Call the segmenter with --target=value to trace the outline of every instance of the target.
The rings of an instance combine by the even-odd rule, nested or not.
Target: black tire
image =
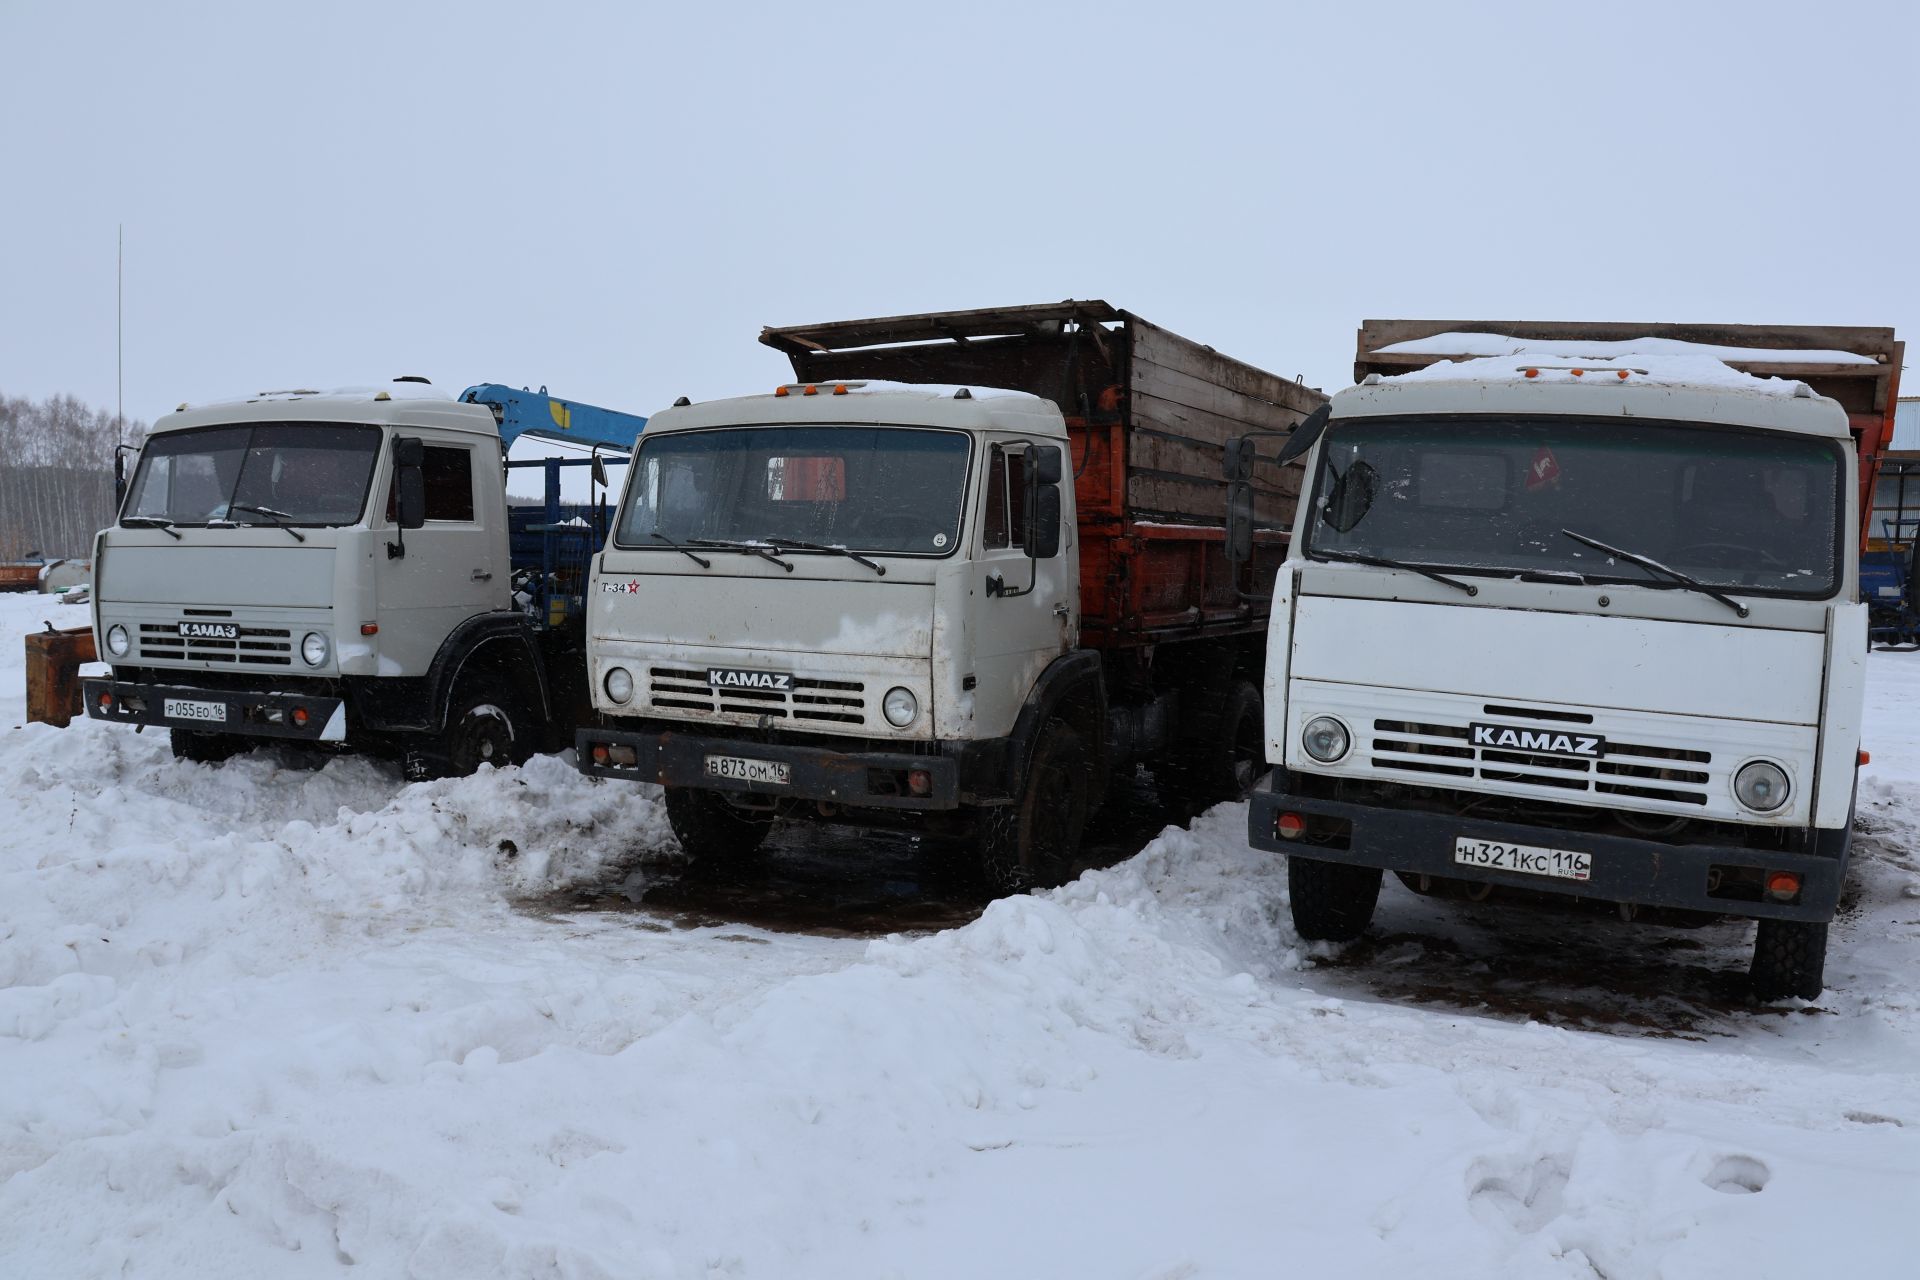
[[[1769,1002],[1790,997],[1812,1000],[1820,995],[1824,986],[1824,964],[1828,940],[1829,924],[1763,918],[1758,923],[1750,972],[1751,993],[1758,1001]]]
[[[505,691],[486,683],[468,687],[450,703],[445,730],[425,749],[407,753],[408,778],[461,777],[475,773],[483,763],[501,767],[525,762],[530,753],[530,731],[517,704]]]
[[[1296,932],[1304,939],[1343,942],[1357,939],[1367,929],[1375,910],[1383,876],[1379,868],[1324,862],[1288,855],[1288,877],[1292,916]]]
[[[982,871],[990,889],[1007,894],[1057,886],[1071,877],[1088,814],[1091,785],[1089,758],[1080,736],[1065,724],[1054,720],[1042,729],[1034,748],[1022,794],[1015,803],[982,809],[979,842]]]
[[[1188,799],[1203,808],[1226,801],[1247,799],[1266,767],[1264,706],[1260,688],[1243,679],[1230,686],[1226,697],[1204,727],[1205,736],[1191,760],[1193,770],[1187,775]]]
[[[170,748],[175,759],[207,764],[218,764],[249,749],[254,744],[240,735],[204,733],[173,727],[170,731]]]
[[[772,826],[771,821],[757,821],[743,814],[714,792],[682,787],[667,787],[665,799],[670,827],[685,852],[696,861],[737,861],[755,856]]]

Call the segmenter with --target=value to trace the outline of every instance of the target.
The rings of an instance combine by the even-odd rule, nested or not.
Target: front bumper
[[[345,739],[346,712],[342,698],[279,692],[239,692],[121,682],[107,679],[89,679],[82,681],[84,706],[90,718],[120,723],[293,740],[338,742]],[[220,718],[166,714],[168,701],[188,702],[221,708]],[[295,709],[305,711],[305,724],[296,723]]]
[[[669,732],[629,732],[585,727],[575,734],[579,770],[591,776],[653,782],[663,785],[833,803],[850,807],[937,811],[958,809],[961,804],[961,761],[953,757],[868,751],[847,752],[824,747],[764,743],[736,738]],[[789,767],[790,780],[786,785],[712,776],[707,770],[706,758],[711,755],[784,763]],[[595,747],[631,749],[635,763],[628,766],[596,758]],[[922,770],[928,777],[926,794],[913,794],[905,779]]]
[[[1328,862],[1375,867],[1408,874],[1505,885],[1548,893],[1757,918],[1828,921],[1836,912],[1850,849],[1850,829],[1817,832],[1819,853],[1789,853],[1710,843],[1673,844],[1629,837],[1451,815],[1432,811],[1348,803],[1295,793],[1284,770],[1276,770],[1263,779],[1250,799],[1248,837],[1252,847]],[[1455,839],[1462,838],[1590,853],[1591,875],[1585,882],[1455,863]],[[1791,872],[1801,876],[1801,892],[1793,902],[1747,899],[1710,892],[1710,880],[1717,868],[1723,884],[1741,872]],[[1344,845],[1280,837],[1276,823],[1282,812],[1349,824]]]

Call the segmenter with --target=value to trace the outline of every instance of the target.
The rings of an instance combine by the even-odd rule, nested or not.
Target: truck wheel
[[[1345,942],[1358,938],[1367,928],[1374,912],[1383,877],[1379,868],[1325,862],[1289,855],[1288,876],[1292,916],[1296,932],[1304,939]]]
[[[525,744],[527,734],[513,700],[500,690],[483,684],[461,694],[449,707],[447,725],[437,751],[418,753],[410,762],[418,761],[427,776],[461,777],[474,773],[483,763],[501,767],[524,762],[528,754]]]
[[[757,852],[770,830],[771,822],[753,820],[741,814],[721,796],[712,792],[682,787],[667,787],[666,806],[670,826],[676,838],[690,858],[697,860],[737,860],[750,857]]]
[[[1077,856],[1089,806],[1090,784],[1088,756],[1079,735],[1058,720],[1043,728],[1033,753],[1024,790],[1016,803],[983,809],[980,848],[983,872],[991,889],[1007,893],[1058,886],[1069,877]]]
[[[1188,798],[1199,807],[1247,798],[1265,767],[1265,726],[1262,693],[1253,683],[1244,680],[1233,683],[1218,713],[1208,718],[1202,738],[1191,757],[1185,783]]]
[[[1813,1000],[1821,994],[1824,984],[1824,962],[1828,938],[1828,924],[1771,919],[1761,919],[1758,924],[1750,973],[1751,990],[1757,1001],[1768,1002],[1788,997]]]
[[[251,744],[246,738],[238,735],[205,733],[177,728],[170,729],[170,748],[175,759],[208,764],[220,763],[248,749]]]

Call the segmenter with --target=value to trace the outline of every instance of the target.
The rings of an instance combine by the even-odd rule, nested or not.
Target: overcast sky
[[[183,401],[288,385],[344,385],[418,372],[446,389],[497,380],[645,413],[672,401],[764,389],[787,376],[785,361],[754,341],[761,325],[1098,296],[1247,361],[1333,389],[1350,381],[1354,328],[1365,317],[1693,320],[1890,325],[1920,340],[1915,61],[1920,4],[1396,5],[944,3],[618,6],[69,4],[0,0],[0,392],[115,403],[115,225],[125,223],[125,412],[149,420]]]

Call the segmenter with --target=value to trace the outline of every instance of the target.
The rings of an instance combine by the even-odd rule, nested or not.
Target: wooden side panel
[[[1221,472],[1228,441],[1253,431],[1287,431],[1327,399],[1321,392],[1228,357],[1129,315],[1127,478],[1126,504],[1133,517],[1223,527],[1226,513],[1226,486]],[[1298,485],[1297,474],[1263,477],[1256,493],[1255,516],[1262,525],[1277,528],[1290,524]]]

